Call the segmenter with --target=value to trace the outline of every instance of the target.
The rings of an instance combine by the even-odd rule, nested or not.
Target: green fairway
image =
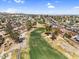
[[[37,29],[32,32],[31,32],[30,36],[31,34],[29,43],[30,45],[30,53],[29,51],[30,55],[30,59],[67,59],[64,55],[59,52],[51,47],[44,39],[41,35],[42,32],[43,34],[44,30],[43,28],[38,28],[40,29]]]

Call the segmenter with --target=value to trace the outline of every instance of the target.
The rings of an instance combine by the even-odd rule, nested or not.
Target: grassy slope
[[[30,53],[29,51],[30,55],[30,59],[68,59],[66,57],[56,50],[51,47],[41,36],[41,33],[44,32],[44,29],[40,28],[36,30],[31,33],[30,42],[29,41],[30,47]]]

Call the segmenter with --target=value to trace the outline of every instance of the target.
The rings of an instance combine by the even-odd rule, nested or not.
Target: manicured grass
[[[67,59],[64,55],[59,52],[51,47],[44,39],[41,35],[42,32],[43,34],[44,30],[43,28],[38,28],[40,29],[37,29],[32,32],[31,32],[29,44],[30,46],[30,53],[29,51],[30,55],[30,59]]]

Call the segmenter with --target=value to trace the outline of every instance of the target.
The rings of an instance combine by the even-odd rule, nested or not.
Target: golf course
[[[31,32],[29,41],[30,49],[30,53],[29,51],[30,55],[30,59],[67,59],[67,57],[66,57],[58,51],[50,46],[41,35],[44,31],[44,29],[43,28],[39,28]]]

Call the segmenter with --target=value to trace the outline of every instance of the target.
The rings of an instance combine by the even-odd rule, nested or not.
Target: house
[[[26,38],[24,38],[24,34],[21,34],[19,37],[19,43],[22,42],[24,42],[22,41]]]
[[[72,38],[76,40],[77,41],[79,41],[79,34],[76,35],[72,37]]]

